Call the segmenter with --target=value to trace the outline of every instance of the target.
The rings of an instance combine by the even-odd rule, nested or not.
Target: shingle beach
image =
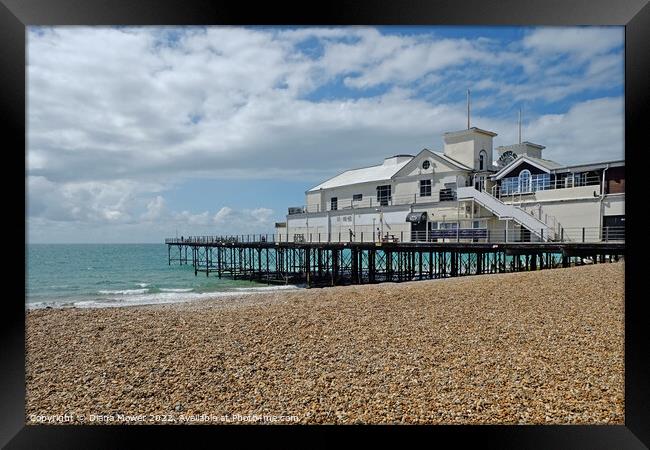
[[[26,423],[48,422],[48,417],[70,416],[70,423],[239,423],[250,422],[301,423],[547,424],[624,424],[624,262],[560,269],[437,280],[277,292],[180,304],[96,309],[52,309],[27,311]]]

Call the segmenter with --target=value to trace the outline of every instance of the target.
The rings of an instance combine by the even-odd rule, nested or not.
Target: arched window
[[[479,170],[486,170],[487,156],[487,152],[486,154],[485,150],[481,150],[479,154]]]
[[[531,173],[529,170],[525,169],[520,172],[519,177],[519,192],[531,192]]]

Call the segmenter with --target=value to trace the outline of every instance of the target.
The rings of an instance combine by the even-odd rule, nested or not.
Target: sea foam
[[[242,296],[276,291],[297,290],[301,286],[289,285],[253,287],[235,288],[231,290],[211,292],[192,292],[192,288],[164,288],[157,292],[151,293],[146,289],[112,290],[99,291],[106,296],[98,299],[86,299],[63,303],[46,302],[28,303],[27,308],[32,309],[40,309],[48,307],[59,308],[63,307],[90,308],[119,307],[179,303],[212,299]]]
[[[136,289],[114,290],[102,290],[98,291],[99,294],[104,295],[134,295],[143,294],[148,292],[148,289],[144,288],[142,289]]]

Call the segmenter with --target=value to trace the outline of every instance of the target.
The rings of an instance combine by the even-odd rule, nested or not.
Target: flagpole
[[[470,89],[467,89],[467,129],[470,129]]]

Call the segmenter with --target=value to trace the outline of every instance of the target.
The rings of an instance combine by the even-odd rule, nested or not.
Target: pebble
[[[426,281],[326,288],[251,295],[181,304],[97,309],[47,309],[27,311],[26,342],[26,414],[57,415],[66,410],[75,416],[103,413],[162,417],[186,415],[294,415],[300,423],[557,424],[624,424],[624,262],[560,269]]]

